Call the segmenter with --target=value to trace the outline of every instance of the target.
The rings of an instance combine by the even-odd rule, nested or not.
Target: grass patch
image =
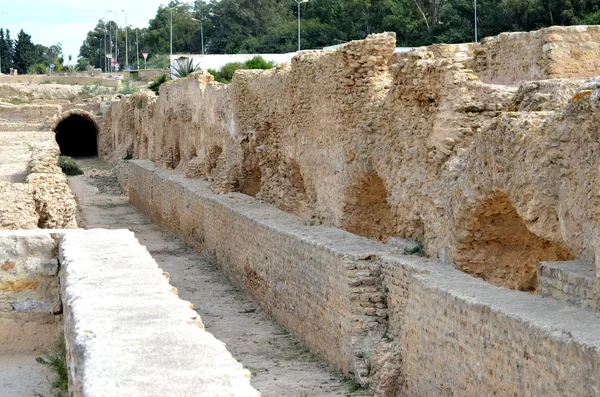
[[[77,164],[73,158],[66,156],[60,156],[58,160],[58,165],[66,175],[71,176],[81,175],[84,173]]]
[[[363,387],[355,378],[346,379],[349,381],[348,391],[351,393],[359,392],[360,391],[365,389]]]
[[[416,245],[412,248],[408,248],[404,250],[404,254],[409,255],[425,256],[423,242],[420,240],[416,240]]]
[[[28,100],[24,100],[20,98],[10,98],[9,101],[11,104],[16,105],[28,104],[31,102]]]
[[[48,367],[56,374],[57,378],[52,384],[55,397],[67,397],[68,393],[68,370],[66,356],[66,342],[65,342],[64,334],[61,335],[59,340],[53,351],[45,357],[37,357],[36,360],[39,363]]]

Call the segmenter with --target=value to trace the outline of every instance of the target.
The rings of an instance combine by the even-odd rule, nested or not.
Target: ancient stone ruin
[[[379,34],[324,52],[307,51],[270,71],[237,71],[230,86],[213,82],[210,75],[196,74],[164,84],[158,97],[142,93],[113,100],[108,108],[64,108],[58,105],[0,107],[0,130],[18,131],[0,143],[0,224],[3,229],[66,229],[76,227],[77,207],[64,177],[55,166],[58,153],[99,156],[116,164],[118,178],[130,201],[163,228],[202,252],[276,320],[337,368],[380,396],[600,395],[600,321],[596,250],[600,249],[599,148],[600,72],[600,26],[554,27],[530,33],[507,33],[472,44],[430,46],[396,54],[394,34]],[[106,231],[44,231],[0,233],[0,285],[3,322],[35,303],[47,314],[60,315],[55,296],[61,296],[74,396],[92,389],[106,377],[120,375],[97,370],[105,358],[97,349],[115,344],[108,335],[127,339],[126,335],[99,327],[97,339],[85,335],[86,324],[94,325],[93,310],[107,310],[115,328],[120,320],[117,291],[113,303],[96,300],[92,286],[103,286],[103,279],[146,280],[155,300],[174,306],[157,309],[180,326],[185,337],[203,339],[204,331],[194,313],[173,295],[154,262],[130,235]],[[227,395],[255,395],[241,366],[221,349],[214,353],[214,362],[228,360],[209,387],[225,387]],[[42,239],[59,250],[57,256],[17,247],[22,239]],[[138,254],[125,257],[117,267],[103,261],[101,252],[118,261],[117,243]],[[127,323],[150,336],[142,342],[161,344],[151,325]],[[13,148],[16,138],[36,143],[33,149]],[[36,297],[55,282],[60,295]],[[41,254],[44,265],[27,265]],[[28,128],[15,128],[26,119]],[[178,338],[165,339],[177,346]]]

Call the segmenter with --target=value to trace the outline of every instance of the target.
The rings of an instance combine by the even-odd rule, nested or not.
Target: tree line
[[[15,40],[11,39],[10,30],[6,29],[0,27],[0,72],[6,74],[10,73],[10,69],[17,69],[19,74],[31,73],[46,73],[51,63],[55,65],[55,71],[61,71],[64,63],[64,57],[62,53],[62,46],[60,43],[47,47],[40,44],[34,44],[31,39],[30,35],[21,30]]]
[[[310,0],[301,4],[301,45],[303,49],[313,49],[363,38],[369,34],[387,31],[397,32],[397,46],[417,46],[439,43],[469,42],[474,40],[474,3],[477,3],[478,39],[508,31],[528,31],[554,25],[600,24],[600,0]],[[278,53],[291,52],[297,50],[297,3],[293,0],[197,0],[192,3],[173,0],[166,6],[160,6],[146,28],[138,29],[116,25],[113,21],[99,20],[94,29],[88,33],[80,49],[78,66],[82,69],[91,65],[104,68],[107,63],[105,54],[117,54],[120,65],[125,65],[125,37],[127,31],[129,64],[136,68],[136,33],[139,44],[139,52],[149,52],[151,63],[160,54],[168,54],[170,50],[170,20],[173,15],[173,53],[202,53],[202,35],[205,53]],[[13,66],[22,71],[55,55],[52,49],[32,44],[24,32],[20,32],[16,40],[11,40],[7,31],[0,38],[0,53],[3,59],[11,59],[11,66],[2,63],[2,71]]]

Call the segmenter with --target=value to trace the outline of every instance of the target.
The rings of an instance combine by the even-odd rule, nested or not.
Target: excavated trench
[[[226,344],[228,351],[252,373],[252,385],[265,396],[306,396],[317,397],[350,395],[351,383],[343,379],[340,374],[332,370],[324,360],[312,353],[286,330],[282,328],[270,317],[246,294],[228,280],[219,269],[180,240],[161,230],[143,214],[129,203],[128,198],[121,193],[117,179],[109,166],[96,158],[77,159],[78,164],[85,172],[84,176],[69,177],[69,185],[78,199],[84,228],[131,229],[142,245],[146,246],[160,267],[171,275],[171,284],[177,288],[181,298],[194,304],[195,309],[200,315],[207,331]],[[363,395],[353,391],[352,396]]]

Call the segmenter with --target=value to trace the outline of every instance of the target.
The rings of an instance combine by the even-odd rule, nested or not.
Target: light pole
[[[106,22],[105,24],[106,18],[101,18],[103,31],[104,35],[104,72],[106,73],[108,70],[108,63],[107,52],[106,33]]]
[[[125,10],[121,10],[125,15],[125,31],[126,35],[125,42],[126,55],[125,64],[125,68],[129,65],[128,60],[128,30],[127,17],[127,13]]]
[[[108,71],[112,71],[112,32],[110,29],[110,24],[108,25],[109,39],[109,49],[111,52],[110,57],[110,59],[108,54],[107,56],[107,61],[109,65]]]
[[[114,13],[115,15],[115,64],[119,63],[118,62],[118,15],[117,11],[111,10],[106,11],[109,13]]]
[[[140,68],[139,61],[139,47],[138,32],[139,28],[132,25],[128,25],[131,27],[135,29],[136,35],[136,52],[137,66],[137,70],[141,69]]]
[[[164,6],[170,10],[170,54],[169,63],[170,65],[172,54],[173,56],[173,9],[178,8],[184,6],[186,6],[186,4],[180,4],[174,7]]]
[[[307,0],[294,0],[297,4],[298,25],[298,51],[301,51],[301,9],[300,5],[309,1]]]
[[[477,0],[474,0],[474,18],[475,36],[475,42],[478,42],[478,31],[477,12]]]
[[[201,15],[199,15],[199,19],[191,18],[194,21],[196,21],[200,23],[201,37],[201,54],[204,55],[205,55],[204,39],[203,28],[203,16]],[[213,13],[212,12],[207,14],[207,15],[212,16],[219,16],[219,14]],[[309,0],[305,0],[307,1]]]
[[[1,58],[2,54],[0,51],[0,76],[2,73],[2,67]],[[6,12],[1,12],[0,15],[5,15],[9,13]]]

